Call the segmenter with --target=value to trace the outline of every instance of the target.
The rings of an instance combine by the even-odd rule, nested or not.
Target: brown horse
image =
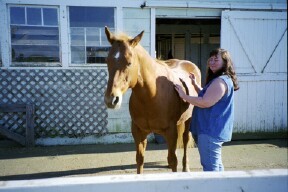
[[[190,119],[193,107],[180,98],[174,88],[174,84],[182,84],[187,94],[196,95],[196,91],[192,87],[189,77],[190,72],[194,73],[199,84],[200,84],[200,72],[196,65],[188,61],[174,59],[166,61],[160,61],[153,58],[147,52],[139,43],[143,35],[144,31],[139,34],[135,38],[131,38],[123,34],[118,36],[111,33],[107,27],[105,27],[105,32],[108,40],[112,46],[108,55],[107,61],[109,76],[105,97],[105,102],[107,107],[115,109],[121,107],[122,96],[130,87],[132,90],[129,105],[130,114],[132,119],[131,131],[136,145],[136,151],[137,173],[143,173],[144,155],[147,143],[147,135],[153,132],[164,136],[168,147],[168,163],[173,172],[177,172],[177,158],[176,154],[177,142],[179,138],[178,135],[182,136],[184,149],[183,164],[183,171],[189,171],[187,152],[187,147],[189,139],[189,129]]]

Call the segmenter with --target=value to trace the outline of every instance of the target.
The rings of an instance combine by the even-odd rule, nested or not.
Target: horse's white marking
[[[120,52],[119,51],[115,54],[114,58],[117,59],[120,57]]]
[[[115,109],[119,109],[121,107],[122,101],[122,94],[120,90],[118,88],[115,92],[115,94],[113,98],[112,99],[112,103],[115,107]]]

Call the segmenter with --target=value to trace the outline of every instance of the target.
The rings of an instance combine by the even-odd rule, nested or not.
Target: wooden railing
[[[28,147],[32,147],[35,145],[34,134],[34,105],[28,104],[3,104],[5,105],[0,105],[0,112],[3,113],[23,112],[26,113],[26,127],[25,136],[21,135],[10,130],[0,124],[0,133],[8,138],[13,140],[19,143],[24,146]]]

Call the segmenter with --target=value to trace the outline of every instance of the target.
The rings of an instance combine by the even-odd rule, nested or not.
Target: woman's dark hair
[[[226,75],[230,77],[232,79],[234,88],[235,91],[239,89],[239,87],[237,77],[235,72],[233,63],[230,55],[228,51],[220,48],[213,50],[210,52],[210,56],[207,62],[207,66],[206,81],[206,85],[212,80],[222,75]],[[209,67],[209,61],[210,57],[214,56],[218,56],[216,55],[220,54],[222,58],[223,62],[223,68],[218,71],[215,73],[213,73]]]

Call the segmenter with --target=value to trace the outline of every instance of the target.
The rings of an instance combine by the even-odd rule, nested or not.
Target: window
[[[45,65],[45,63],[59,63],[60,61],[59,35],[58,18],[58,9],[53,7],[37,7],[11,6],[9,10],[10,10],[10,23],[11,43],[11,47],[12,65],[19,64],[24,65],[34,64],[41,61],[38,65]]]
[[[86,64],[105,63],[105,58],[107,57],[110,45],[106,38],[104,27],[108,26],[112,32],[114,28],[114,8],[104,7],[69,7],[70,33],[70,52],[71,50],[70,63],[73,64]]]

